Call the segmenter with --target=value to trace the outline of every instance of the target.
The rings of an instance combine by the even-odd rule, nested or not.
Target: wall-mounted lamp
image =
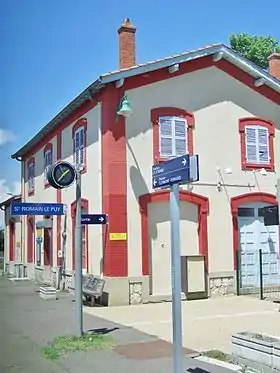
[[[126,95],[121,99],[121,101],[119,107],[117,109],[117,115],[120,115],[126,118],[130,117],[133,113],[133,112],[131,108],[130,103]]]

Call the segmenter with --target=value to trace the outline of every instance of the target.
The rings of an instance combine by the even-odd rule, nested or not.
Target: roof
[[[263,84],[280,93],[280,81],[272,76],[270,74],[242,56],[223,44],[217,44],[213,45],[175,55],[141,64],[125,69],[113,71],[106,74],[102,75],[90,85],[78,96],[72,101],[56,116],[48,123],[26,144],[10,157],[14,159],[24,156],[48,134],[54,130],[57,126],[75,110],[88,100],[93,99],[98,92],[108,84],[123,79],[149,72],[168,67],[200,58],[216,54],[220,54],[220,56],[257,79],[263,79]]]
[[[13,196],[12,196],[6,200],[1,202],[0,205],[0,209],[4,208],[2,207],[7,207],[7,205],[8,205],[12,202],[16,200],[21,200],[21,195],[15,195]]]

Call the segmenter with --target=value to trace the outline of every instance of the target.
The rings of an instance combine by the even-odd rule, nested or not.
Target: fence
[[[280,302],[280,258],[278,253],[274,251],[260,250],[256,251],[249,251],[237,252],[237,271],[236,275],[237,295],[253,295],[258,296],[262,299],[270,300],[276,302]]]

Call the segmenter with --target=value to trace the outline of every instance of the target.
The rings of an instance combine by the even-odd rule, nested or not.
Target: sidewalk
[[[38,292],[39,286],[31,282],[12,282],[0,277],[0,323],[1,327],[0,340],[1,345],[0,352],[0,373],[114,373],[118,370],[123,373],[172,373],[171,345],[158,339],[158,337],[149,335],[130,327],[126,327],[88,314],[84,314],[84,330],[107,329],[113,337],[117,346],[113,350],[92,351],[85,353],[75,352],[55,363],[45,360],[40,353],[40,348],[57,336],[75,333],[75,320],[73,296],[61,293],[57,301],[45,301],[40,299]],[[185,355],[184,360],[185,372],[200,373],[230,373],[230,370],[192,359]],[[194,352],[186,349],[185,353],[189,356]]]

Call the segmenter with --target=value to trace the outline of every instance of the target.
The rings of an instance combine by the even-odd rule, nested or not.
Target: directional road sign
[[[182,184],[191,182],[199,180],[198,163],[198,155],[190,156],[186,155],[184,156],[178,157],[165,162],[159,164],[153,165],[152,172],[152,180],[154,189],[168,187],[173,184]]]
[[[12,203],[11,206],[11,215],[64,215],[66,212],[66,206],[65,204],[57,203]]]
[[[102,225],[107,223],[107,215],[105,214],[82,214],[81,217],[81,224],[88,225]]]

